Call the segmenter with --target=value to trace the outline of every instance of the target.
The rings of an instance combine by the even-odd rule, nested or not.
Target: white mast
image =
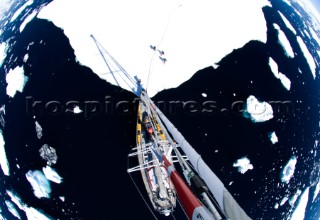
[[[225,212],[226,216],[232,220],[252,220],[244,211],[224,186],[220,179],[217,177],[203,160],[201,157],[186,140],[182,135],[177,129],[158,108],[153,104],[156,109],[157,113],[169,131],[186,155],[188,156],[189,160],[198,174],[206,183],[211,192],[214,196],[222,210]]]

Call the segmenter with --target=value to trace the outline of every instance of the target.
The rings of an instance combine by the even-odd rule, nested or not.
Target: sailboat
[[[153,207],[158,212],[167,216],[173,211],[176,205],[176,197],[174,185],[172,183],[164,166],[160,162],[157,155],[162,154],[172,160],[171,155],[172,149],[157,121],[151,112],[149,106],[144,102],[140,100],[138,110],[136,137],[137,147],[132,149],[132,153],[127,156],[132,157],[137,157],[140,164],[132,168],[128,169],[129,173],[140,170],[143,181],[149,197]]]
[[[114,73],[122,72],[127,80],[126,84],[131,83],[129,90],[133,92],[139,99],[139,104],[136,129],[136,141],[137,145],[127,157],[137,157],[138,161],[138,165],[127,170],[129,174],[136,171],[140,171],[150,202],[155,210],[167,216],[171,214],[176,206],[176,199],[178,199],[189,220],[194,220],[198,219],[209,220],[251,220],[226,188],[222,182],[215,174],[191,145],[187,141],[177,129],[153,102],[146,92],[137,76],[132,78],[124,69],[98,42],[95,38],[91,35],[98,48],[99,51],[114,78]],[[173,165],[177,162],[180,166],[182,171],[182,177]],[[105,55],[106,54],[110,61],[114,65],[109,65]],[[118,69],[112,70],[109,66],[117,66]]]

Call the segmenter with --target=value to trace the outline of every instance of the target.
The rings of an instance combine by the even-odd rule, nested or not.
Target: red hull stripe
[[[176,192],[179,199],[184,208],[189,219],[192,219],[194,212],[196,208],[202,206],[198,199],[197,198],[188,186],[174,168],[174,170],[172,169],[173,165],[169,162],[165,156],[161,157],[163,158],[164,164],[168,172],[168,168],[170,168],[170,178],[176,189]]]

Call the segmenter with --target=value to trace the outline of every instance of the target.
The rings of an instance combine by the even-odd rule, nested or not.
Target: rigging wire
[[[178,9],[182,6],[181,4],[177,6],[171,13],[169,17],[164,30],[162,36],[160,40],[156,46],[157,49],[161,44],[167,31],[169,24],[173,15],[176,11]],[[154,51],[150,61],[149,68],[149,70],[147,78],[146,88],[145,88],[147,92],[148,85],[149,83],[149,79],[151,74],[151,68],[154,57],[156,53],[156,51]]]
[[[91,36],[94,41],[94,42],[96,45],[100,54],[108,68],[112,75],[117,85],[119,86],[119,84],[112,71],[106,59],[103,54],[103,53],[100,48],[98,44],[98,43],[93,35],[91,35]]]
[[[107,62],[106,58],[105,58],[104,54],[106,54],[117,67],[133,85],[133,87],[131,87],[127,81],[128,80],[125,80],[121,74],[118,74],[125,83],[129,88],[131,90],[134,92],[134,88],[137,88],[137,83],[127,72],[113,57],[96,39],[92,34],[90,35],[97,47],[101,55],[109,70],[118,86],[120,87],[120,86],[115,76],[114,77],[114,72],[119,72],[117,71],[112,71],[111,67],[115,69],[116,69],[112,63]]]
[[[183,212],[187,218],[188,220],[188,216],[183,207],[179,199],[177,197],[177,200],[180,206],[183,211]]]
[[[131,174],[132,173],[128,173],[135,187],[140,195],[144,202],[147,206],[152,215],[153,215],[154,219],[158,220],[158,219],[155,214],[153,210],[152,212],[152,210],[142,194],[139,188],[133,178]],[[127,157],[127,171],[129,168],[129,157]]]

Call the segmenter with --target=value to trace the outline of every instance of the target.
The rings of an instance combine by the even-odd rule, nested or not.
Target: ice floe
[[[281,175],[281,181],[284,183],[288,184],[291,178],[292,178],[294,174],[295,168],[297,162],[297,158],[294,156],[293,155],[282,170],[281,173],[280,177]]]
[[[243,174],[249,170],[252,170],[253,169],[253,165],[249,163],[251,162],[250,161],[247,157],[243,157],[243,158],[237,160],[233,165],[233,167],[237,167],[239,172]]]
[[[46,198],[50,198],[51,188],[49,180],[46,177],[42,171],[36,170],[32,171],[30,170],[26,173],[26,177],[33,189],[34,195],[38,198],[42,198],[42,197]]]

